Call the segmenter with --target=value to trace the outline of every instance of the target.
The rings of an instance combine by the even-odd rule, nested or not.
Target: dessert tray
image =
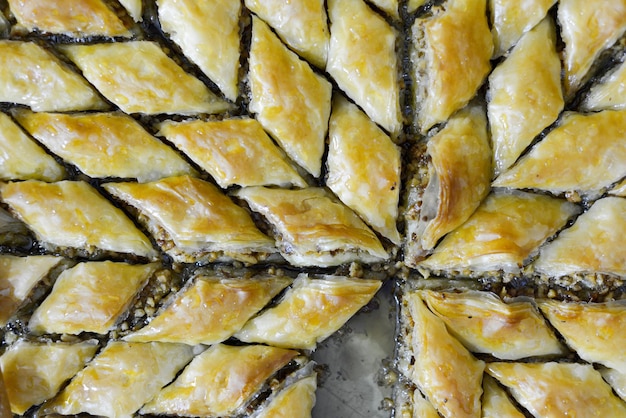
[[[0,416],[361,417],[626,417],[626,88],[626,1],[484,0],[145,0],[0,1]]]

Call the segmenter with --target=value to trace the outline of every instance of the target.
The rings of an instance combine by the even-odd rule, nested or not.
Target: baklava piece
[[[483,377],[482,417],[483,418],[525,418],[525,416],[514,404],[509,397],[504,389],[490,376],[486,374]]]
[[[60,263],[63,259],[55,256],[37,255],[21,257],[5,254],[0,256],[0,327],[4,327],[8,321],[25,302],[35,287],[49,274],[52,269]]]
[[[493,51],[493,42],[486,15],[486,0],[450,0],[441,6],[433,8],[433,16],[416,20],[412,28],[412,44],[410,55],[414,80],[413,94],[419,130],[424,133],[437,124],[445,121],[457,110],[464,107],[474,96],[491,69],[490,59]]]
[[[141,289],[160,265],[156,263],[131,265],[126,263],[105,261],[103,262],[83,262],[61,273],[57,279],[51,292],[34,312],[28,324],[29,329],[36,334],[46,333],[59,334],[79,334],[83,332],[91,332],[99,334],[105,334],[112,329],[128,309]]]
[[[265,23],[254,16],[253,23],[248,76],[251,92],[250,111],[256,114],[257,119],[292,159],[315,177],[320,176],[331,105],[332,86],[326,79],[314,72],[308,64],[287,48]]]
[[[311,188],[296,190],[271,189],[264,187],[250,187],[239,190],[236,195],[246,201],[252,210],[262,214],[273,227],[278,249],[285,259],[295,266],[333,266],[354,261],[360,261],[364,263],[373,263],[385,260],[390,257],[376,236],[356,214],[323,188]]]
[[[262,312],[247,323],[235,336],[241,341],[268,344],[280,347],[313,350],[317,344],[325,339],[342,327],[349,319],[371,300],[383,283],[378,280],[333,276],[311,277],[305,273],[301,273],[290,288],[276,305]]]
[[[318,68],[324,69],[327,61],[329,38],[329,32],[324,0],[303,0],[287,2],[276,0],[245,0],[245,6],[266,22],[275,30],[282,40],[301,56]]]
[[[550,362],[548,363],[491,363],[487,365],[486,371],[501,383],[508,387],[516,400],[531,413],[536,417],[554,417],[575,416],[586,417],[597,416],[626,417],[626,405],[612,392],[611,388],[602,378],[601,374],[590,365],[586,364],[560,363]]]
[[[75,254],[90,257],[99,257],[104,253],[123,254],[154,259],[158,255],[150,241],[123,212],[112,204],[87,183],[78,181],[64,181],[51,184],[33,180],[0,184],[2,199],[21,220],[33,230],[37,238],[44,247],[70,255]]]
[[[176,298],[143,328],[125,337],[127,341],[146,342],[150,341],[177,342],[189,344],[214,344],[224,341],[240,330],[249,319],[263,308],[284,288],[290,284],[290,279],[284,277],[261,275],[250,278],[221,278],[211,275],[198,274],[190,281],[188,286],[180,291]]]
[[[547,277],[555,278],[572,275],[587,275],[602,274],[616,276],[622,279],[626,277],[626,241],[623,233],[626,229],[626,199],[619,197],[606,197],[595,202],[588,211],[582,214],[571,227],[565,230],[554,240],[540,250],[539,256],[533,265],[535,271]]]
[[[63,385],[78,372],[82,369],[95,353],[98,347],[95,341],[89,341],[71,344],[67,343],[35,343],[19,340],[9,347],[0,358],[0,363],[11,407],[12,413],[22,415],[33,406],[38,405],[56,395]]]
[[[78,373],[57,397],[42,406],[41,411],[45,414],[75,415],[83,413],[114,418],[130,416],[156,395],[164,386],[172,381],[180,370],[193,358],[195,348],[182,344],[156,343],[131,343],[112,341],[82,370]]]
[[[228,1],[212,0],[199,2],[191,0],[157,0],[159,22],[163,31],[167,33],[189,59],[195,63],[220,89],[229,100],[235,101],[238,95],[239,50],[240,46],[239,19],[241,4],[237,1]]]
[[[63,179],[66,174],[64,168],[58,164],[54,158],[48,154],[35,142],[24,133],[11,119],[7,114],[0,112],[0,179],[5,180],[21,180],[32,179],[46,181],[58,181]]]
[[[439,418],[441,417],[433,405],[424,396],[417,388],[413,394],[410,417],[415,418]]]
[[[86,45],[74,44],[59,47],[80,69],[85,77],[108,99],[127,113],[162,114],[184,114],[219,113],[230,109],[231,105],[213,93],[198,79],[187,73],[169,57],[165,53],[156,43],[147,41],[100,43]]]
[[[565,76],[564,80],[565,96],[570,99],[587,79],[594,62],[602,52],[614,44],[623,34],[626,29],[626,1],[620,0],[609,2],[596,3],[582,0],[560,0],[558,8],[558,22],[561,28],[561,36],[565,45],[564,54],[564,68]]]
[[[433,271],[455,272],[463,276],[470,276],[474,273],[519,274],[523,266],[535,252],[541,244],[562,228],[569,219],[581,211],[578,206],[565,200],[522,192],[493,192],[465,223],[445,237],[430,257],[418,263],[417,268],[427,275]]]
[[[359,105],[372,120],[380,125],[393,136],[398,135],[402,127],[402,120],[399,101],[400,94],[396,48],[397,34],[395,29],[388,25],[386,21],[369,7],[363,0],[329,0],[328,5],[331,36],[326,71],[331,75],[338,85],[355,103]]]
[[[131,117],[122,113],[88,113],[82,114],[36,113],[25,110],[17,110],[12,113],[20,124],[34,137],[52,152],[73,165],[92,178],[104,178],[111,177],[136,179],[141,182],[155,180],[165,177],[194,173],[193,169],[173,150],[148,133]]]
[[[564,338],[569,347],[576,351],[579,356],[590,363],[598,363],[626,374],[626,359],[622,353],[626,337],[622,331],[626,326],[626,305],[621,301],[614,301],[602,303],[586,303],[562,302],[551,300],[540,300],[539,307],[555,328]]]
[[[535,137],[556,120],[564,106],[561,82],[561,62],[556,49],[556,38],[555,25],[551,18],[547,18],[523,36],[505,60],[495,68],[489,77],[488,114],[492,136],[495,173],[497,175],[510,167],[531,143]]]
[[[626,60],[611,71],[598,82],[593,84],[589,91],[585,96],[581,104],[581,109],[587,111],[614,110],[626,110]]]
[[[402,361],[401,369],[424,394],[437,410],[445,417],[480,417],[481,409],[482,381],[485,363],[477,359],[455,338],[449,333],[444,322],[428,310],[418,291],[403,294],[402,323],[408,328],[405,342],[407,351],[406,356]]]
[[[25,42],[0,39],[0,102],[14,103],[29,106],[35,111],[62,111],[85,110],[101,110],[109,107],[86,80],[63,63],[51,53],[34,42]]]
[[[261,345],[233,346],[218,344],[210,347],[200,355],[196,356],[174,382],[165,388],[139,411],[143,414],[165,414],[169,415],[214,417],[235,416],[263,387],[268,379],[285,366],[299,354],[295,351]]]
[[[159,125],[159,134],[165,137],[203,169],[209,173],[222,188],[238,185],[243,187],[269,185],[306,187],[307,185],[280,148],[275,145],[257,120],[250,118],[240,118],[217,121],[205,121],[197,120],[181,122],[166,121]]]
[[[317,388],[317,375],[313,374],[297,381],[283,390],[270,401],[269,404],[262,408],[259,414],[253,416],[253,418],[302,418],[311,417],[311,413],[316,399],[315,392]]]
[[[396,225],[400,185],[400,151],[388,136],[359,109],[340,95],[334,99],[329,129],[329,149],[327,158],[328,172],[326,184],[343,202],[358,214],[375,230],[396,244],[400,244],[400,237]]]
[[[623,139],[626,132],[626,111],[615,111],[608,110],[597,113],[583,114],[570,112],[564,115],[557,128],[551,131],[511,168],[500,175],[492,184],[496,187],[511,187],[521,189],[534,189],[547,191],[556,194],[574,192],[589,198],[596,198],[615,182],[622,179],[626,173],[626,143]]]
[[[510,48],[516,44],[523,34],[530,30],[545,18],[549,10],[556,2],[556,0],[533,0],[517,2],[518,1],[498,0],[489,0],[489,5],[494,43],[494,57],[499,57],[505,54]]]
[[[536,308],[528,301],[512,301],[505,303],[493,293],[477,291],[449,292],[439,292],[424,290],[420,295],[432,312],[444,321],[451,333],[466,347],[474,353],[486,353],[500,359],[509,360],[517,360],[529,357],[564,354],[565,350]]]
[[[8,0],[10,10],[17,20],[17,24],[14,29],[24,29],[29,32],[36,31],[52,34],[61,34],[79,38],[91,36],[122,37],[129,37],[131,33],[117,16],[113,10],[109,9],[105,2],[101,0],[64,1],[32,0],[28,1],[18,0]]]
[[[187,176],[168,178],[148,183],[107,183],[103,187],[115,197],[134,208],[138,213],[138,219],[155,238],[159,246],[177,262],[188,263],[238,260],[249,263],[255,263],[276,251],[274,241],[257,229],[248,211],[237,205],[212,184],[203,180]]]
[[[405,263],[413,267],[431,251],[442,237],[462,224],[469,218],[489,192],[492,175],[491,149],[487,129],[487,121],[484,108],[472,105],[454,115],[442,130],[428,140],[424,156],[417,157],[427,160],[421,167],[416,167],[415,178],[410,182],[405,217],[407,228]],[[424,185],[419,182],[420,170],[426,170]]]

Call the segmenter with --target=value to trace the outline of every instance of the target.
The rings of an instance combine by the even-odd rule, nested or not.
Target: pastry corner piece
[[[83,74],[103,95],[126,113],[161,114],[179,114],[192,115],[206,113],[219,113],[229,110],[232,105],[211,92],[203,82],[186,72],[167,55],[154,41],[130,41],[128,42],[98,43],[85,45],[77,44],[65,45],[59,48],[79,67]]]
[[[413,99],[417,115],[417,122],[419,130],[424,133],[437,124],[444,122],[457,110],[464,107],[474,96],[491,69],[491,60],[493,49],[493,42],[487,19],[486,0],[451,0],[438,7],[433,8],[432,16],[417,19],[412,28],[412,44],[410,58],[414,80]]]
[[[248,321],[235,337],[244,342],[263,343],[281,347],[314,350],[317,344],[327,338],[339,329],[355,314],[372,299],[382,285],[381,281],[377,280],[332,276],[313,277],[301,272],[292,286],[281,298],[276,305],[262,312]]]
[[[114,206],[91,186],[87,182],[77,181],[64,181],[53,183],[47,183],[35,180],[0,184],[2,200],[35,234],[37,238],[44,247],[57,250],[69,254],[79,254],[86,257],[96,258],[105,254],[117,255],[122,254],[156,260],[158,254],[149,240],[122,211]]]
[[[417,147],[415,153],[416,166],[412,167],[413,172],[407,186],[407,208],[405,214],[406,226],[405,263],[412,267],[430,253],[441,238],[461,225],[469,218],[489,192],[492,175],[491,149],[487,129],[487,120],[484,107],[477,105],[470,105],[453,116],[441,131],[429,138],[425,147]]]
[[[407,331],[402,336],[404,340],[401,356],[401,370],[417,386],[439,413],[446,417],[481,417],[482,382],[485,363],[477,359],[455,338],[449,333],[444,322],[428,309],[419,291],[405,293],[402,298],[401,317],[402,327]]]
[[[252,264],[264,259],[275,252],[274,242],[257,228],[248,212],[236,204],[211,183],[194,177],[172,177],[149,183],[107,183],[104,187],[109,193],[136,210],[138,219],[156,239],[163,251],[170,255],[176,262],[205,264],[209,262],[235,260]]]
[[[311,188],[296,190],[273,189],[265,187],[251,187],[238,190],[236,196],[246,201],[252,210],[264,216],[274,229],[274,233],[280,253],[294,266],[316,266],[321,267],[334,266],[355,261],[374,263],[386,260],[390,257],[375,234],[356,214],[325,189],[321,188]]]
[[[364,110],[368,116],[395,137],[399,134],[402,127],[402,119],[400,108],[399,66],[396,49],[397,32],[382,17],[371,9],[364,0],[332,0],[327,3],[330,22],[330,45],[326,70],[335,80],[341,89]]]

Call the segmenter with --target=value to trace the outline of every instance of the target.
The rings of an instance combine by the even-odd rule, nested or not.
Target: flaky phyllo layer
[[[0,418],[5,408],[16,415],[85,415],[116,417],[141,415],[291,417],[312,415],[320,369],[312,359],[315,349],[370,303],[387,279],[401,283],[398,370],[403,374],[395,416],[553,416],[569,403],[587,417],[586,406],[604,404],[601,416],[624,416],[625,380],[621,354],[623,282],[626,277],[626,37],[626,0],[602,3],[574,0],[291,0],[118,0],[0,0],[0,378]],[[468,279],[455,286],[414,285],[437,277],[444,281]]]

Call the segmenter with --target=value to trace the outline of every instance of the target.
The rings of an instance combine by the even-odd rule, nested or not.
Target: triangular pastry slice
[[[561,28],[561,36],[565,45],[564,52],[564,77],[565,96],[571,98],[574,94],[588,78],[588,73],[597,57],[620,38],[626,29],[626,1],[622,0],[598,3],[581,0],[560,0],[557,11],[559,24]]]
[[[150,341],[179,342],[191,345],[200,344],[214,344],[224,341],[240,330],[249,319],[263,308],[285,287],[291,283],[290,279],[276,276],[255,276],[249,279],[238,277],[230,279],[214,277],[206,275],[198,275],[192,280],[190,285],[182,290],[177,297],[143,328],[125,337],[127,341],[146,342]]]
[[[183,344],[153,343],[129,343],[118,341],[112,341],[90,362],[86,368],[80,371],[55,399],[43,405],[42,410],[45,414],[75,415],[85,413],[92,415],[118,418],[131,416],[158,393],[161,388],[172,381],[178,373],[194,356],[194,348]]]
[[[16,125],[7,114],[0,112],[0,179],[7,180],[20,180],[33,179],[47,181],[58,181],[63,179],[66,175],[64,168],[56,162],[52,156],[48,154]]]
[[[179,45],[185,55],[198,66],[211,80],[215,82],[229,100],[235,101],[238,95],[238,85],[240,37],[239,18],[241,10],[241,2],[231,1],[210,0],[201,2],[189,0],[157,0],[159,22],[162,30],[170,36],[175,43]]]
[[[626,304],[621,302],[587,303],[562,302],[551,300],[541,300],[539,304],[540,309],[558,332],[564,337],[567,344],[583,359],[591,363],[599,363],[626,374],[626,359],[622,353],[626,338],[621,331],[626,325]]]
[[[141,409],[140,414],[164,414],[182,416],[200,416],[209,417],[234,416],[239,408],[243,406],[262,388],[266,381],[299,354],[295,351],[261,345],[233,346],[218,344],[210,347],[191,362],[173,383],[163,389]]]
[[[222,188],[238,185],[243,187],[269,185],[306,187],[307,183],[303,180],[284,153],[274,143],[257,120],[250,118],[239,118],[216,121],[191,120],[183,122],[166,121],[159,125],[159,133],[190,157],[194,162],[209,173]]]
[[[54,256],[44,255],[35,255],[22,257],[6,254],[0,255],[0,327],[3,327],[11,317],[20,307],[24,303],[38,283],[47,276],[54,267],[61,263],[63,258]]]
[[[91,0],[76,2],[61,2],[41,0],[30,1],[8,0],[9,6],[12,14],[17,20],[17,29],[24,29],[30,32],[37,31],[53,34],[61,34],[79,38],[91,36],[128,37],[132,34],[125,26],[121,19],[107,5],[105,1],[99,0]]]
[[[442,237],[462,224],[469,218],[489,192],[492,173],[491,147],[487,130],[487,121],[484,108],[477,106],[469,106],[451,117],[443,129],[428,140],[424,157],[427,161],[427,182],[421,188],[411,182],[409,187],[408,206],[405,217],[407,223],[405,264],[414,267],[427,254],[431,251]]]
[[[480,417],[481,411],[482,380],[485,363],[474,358],[472,354],[455,338],[448,331],[444,322],[433,313],[429,311],[422,299],[419,291],[403,294],[403,307],[405,319],[405,323],[410,323],[412,328],[407,338],[407,342],[411,355],[414,360],[409,367],[408,376],[419,388],[442,415],[448,417]]]
[[[133,265],[119,262],[104,261],[102,262],[84,262],[62,272],[55,282],[52,291],[34,312],[28,324],[30,330],[35,333],[79,334],[83,332],[91,332],[104,335],[110,330],[129,308],[138,293],[158,267],[158,263]]]
[[[481,418],[524,418],[525,416],[513,403],[504,389],[500,387],[496,381],[490,375],[484,375],[483,380],[482,414]]]
[[[298,380],[277,394],[261,411],[258,415],[254,415],[253,418],[304,418],[311,417],[311,413],[316,400],[315,392],[317,388],[317,376],[315,373],[311,375]]]
[[[143,19],[143,4],[142,0],[118,0],[119,2],[126,10],[135,22],[141,22]]]
[[[554,23],[551,18],[546,18],[533,29],[525,34],[502,63],[495,68],[489,77],[488,112],[494,150],[493,152],[496,175],[510,167],[543,129],[555,121],[563,108],[564,102],[561,84],[561,62],[556,49],[556,31]]]
[[[415,389],[413,394],[412,403],[412,412],[411,417],[416,418],[439,418],[441,417],[433,405],[424,396],[419,389]]]
[[[611,388],[603,379],[598,371],[588,364],[562,363],[548,362],[550,363],[489,363],[485,370],[501,383],[508,387],[516,400],[536,417],[562,417],[567,416],[594,417],[626,417],[626,405],[612,392]]]
[[[251,95],[249,110],[256,114],[257,119],[292,159],[315,177],[320,176],[331,104],[332,85],[323,77],[316,73],[307,62],[301,60],[296,54],[289,50],[262,20],[253,16],[252,39],[250,48],[249,71],[249,80]]]
[[[141,182],[155,180],[164,177],[194,173],[193,169],[175,151],[152,136],[131,117],[122,113],[95,113],[71,114],[34,112],[20,110],[13,113],[18,122],[34,137],[55,154],[77,167],[84,173],[93,178],[119,177],[136,179]]]
[[[426,290],[421,293],[423,299],[434,313],[445,322],[452,335],[459,339],[473,353],[487,353],[501,359],[514,360],[530,357],[564,354],[565,350],[536,308],[528,301],[513,301],[506,303],[492,293],[476,291],[450,292],[438,292]]]
[[[623,178],[626,173],[626,143],[623,139],[626,128],[626,110],[620,111],[607,110],[597,113],[586,114],[574,113],[566,113],[557,127],[551,131],[511,168],[500,175],[492,184],[496,187],[510,187],[522,189],[535,189],[548,191],[555,194],[574,192],[593,198],[603,193],[604,189]]]
[[[34,42],[27,42],[7,40],[0,40],[0,102],[16,103],[31,107],[35,111],[62,111],[85,110],[101,110],[109,107],[86,80],[63,63],[51,53]],[[47,80],[43,84],[40,80]]]
[[[610,109],[613,110],[626,110],[626,61],[624,61],[597,82],[593,84],[588,93],[585,95],[581,105],[582,110],[591,111],[597,111]]]
[[[132,41],[128,42],[100,43],[85,45],[76,44],[64,45],[59,48],[80,68],[85,77],[107,98],[126,113],[163,114],[185,114],[218,113],[231,109],[231,104],[221,99],[209,90],[207,86],[198,79],[186,72],[168,56],[156,43],[148,41]]]
[[[554,240],[540,250],[539,256],[533,265],[535,270],[541,274],[556,277],[574,274],[592,274],[597,273],[615,275],[626,278],[626,248],[624,234],[626,230],[626,199],[619,197],[606,197],[595,202],[588,211],[582,214],[571,227],[564,231]]]
[[[525,1],[489,0],[489,8],[491,20],[494,43],[494,57],[499,57],[506,53],[510,48],[516,44],[523,34],[530,30],[541,21],[545,18],[550,8],[555,4],[556,0],[531,0]]]
[[[579,207],[567,201],[546,196],[521,192],[508,193],[504,192],[493,192],[464,224],[446,236],[435,249],[432,255],[418,264],[418,269],[434,271],[457,271],[464,275],[479,272],[500,271],[506,273],[518,273],[525,262],[543,242],[563,227],[570,218],[580,212]]]
[[[464,107],[474,96],[491,69],[490,59],[493,51],[493,42],[486,15],[486,0],[451,0],[433,9],[433,17],[417,19],[411,28],[412,46],[410,52],[410,57],[415,85],[413,91],[419,129],[424,133],[437,124],[445,121],[457,110]]]
[[[252,209],[264,216],[273,227],[278,247],[281,253],[293,266],[333,266],[358,260],[368,263],[378,262],[389,258],[389,256],[376,236],[357,215],[323,188],[310,188],[298,190],[286,190],[261,187],[250,187],[239,190],[236,195],[246,201]]]
[[[0,358],[0,364],[11,407],[11,411],[15,414],[22,415],[31,407],[39,404],[55,396],[65,383],[84,367],[85,363],[95,354],[98,347],[95,341],[87,341],[73,344],[65,343],[34,343],[23,340],[19,340],[6,350]]]
[[[383,283],[378,280],[331,276],[313,278],[302,272],[277,304],[252,319],[234,336],[242,341],[267,344],[288,348],[314,349],[318,343],[324,340],[340,328],[357,312],[370,301]]]
[[[273,240],[258,230],[248,212],[236,204],[215,186],[207,181],[187,176],[168,178],[148,183],[108,183],[103,186],[107,191],[139,212],[139,219],[157,240],[162,249],[177,261],[191,263],[200,262],[204,263],[219,260],[237,260],[253,263],[275,251]]]
[[[302,0],[286,2],[278,0],[246,0],[244,5],[272,27],[283,41],[301,56],[317,67],[323,69],[325,68],[328,54],[329,39],[330,39],[324,0]]]
[[[0,184],[2,199],[33,231],[44,246],[66,253],[76,253],[93,258],[104,252],[120,253],[153,259],[158,255],[150,241],[121,210],[116,207],[86,182],[76,181],[63,181],[55,183],[49,183],[33,180]]]
[[[359,105],[372,120],[380,125],[394,136],[398,135],[402,125],[400,108],[398,67],[396,49],[397,32],[381,16],[376,13],[362,0],[329,0],[328,6],[331,36],[326,70],[346,94]]]
[[[400,244],[400,237],[396,225],[400,186],[400,151],[390,138],[357,107],[338,95],[334,100],[329,129],[329,149],[327,159],[328,170],[326,185],[347,205],[363,218],[371,227],[396,244]]]

